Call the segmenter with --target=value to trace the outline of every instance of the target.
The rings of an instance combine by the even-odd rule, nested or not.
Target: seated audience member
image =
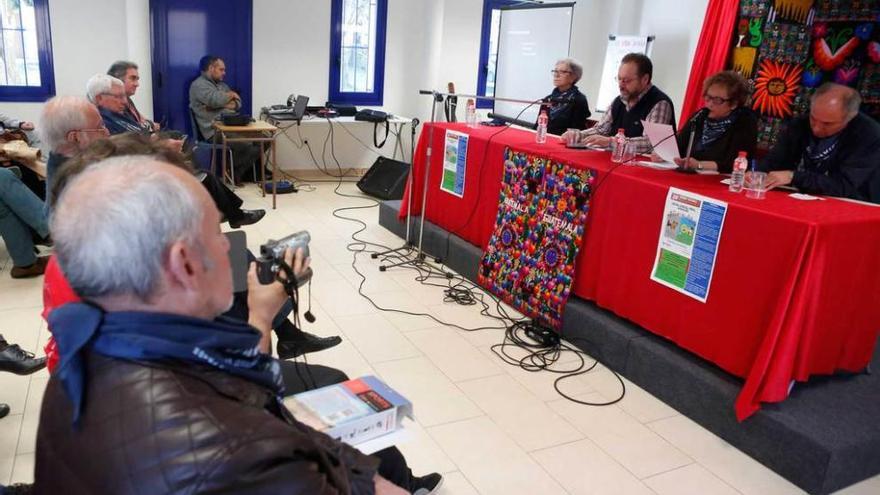
[[[24,121],[12,118],[0,112],[0,135],[10,130],[32,131],[35,127],[33,123],[28,121]]]
[[[19,167],[19,177],[26,186],[38,196],[41,200],[45,198],[46,187],[44,182],[45,166],[40,159],[41,151],[35,143],[35,139],[31,132],[36,128],[33,123],[12,118],[0,112],[0,167]]]
[[[139,122],[124,112],[128,99],[125,92],[124,84],[117,78],[104,74],[96,74],[87,81],[87,95],[90,101],[97,106],[105,125],[111,134],[118,134],[126,132],[152,132],[152,126]]]
[[[11,277],[17,279],[34,277],[44,274],[48,256],[35,256],[34,236],[31,230],[48,243],[49,231],[44,204],[10,169],[0,168],[0,234],[12,260]]]
[[[733,166],[733,162],[740,151],[746,151],[749,158],[753,158],[757,145],[757,117],[751,109],[745,106],[749,95],[749,88],[745,78],[733,71],[722,71],[707,78],[703,86],[703,95],[705,106],[694,114],[676,136],[677,142],[681,156],[686,158],[692,133],[694,137],[689,161],[685,164],[685,159],[676,159],[676,164],[683,167],[700,170],[716,170],[722,173],[731,173]]]
[[[107,91],[114,91],[118,93],[121,89],[121,83],[113,83],[111,76],[101,75],[101,78],[93,77],[87,85],[90,96],[104,106],[100,110],[84,98],[72,96],[62,96],[53,98],[46,103],[41,116],[40,126],[43,138],[51,150],[47,164],[47,189],[51,190],[53,180],[58,170],[70,157],[83,150],[91,143],[98,139],[107,137],[110,133],[105,123],[114,128],[116,132],[128,132],[126,126],[134,128],[134,124],[130,122],[126,124],[119,120],[104,120],[104,116],[115,115],[119,105],[117,97],[108,95]],[[215,177],[205,174],[203,178],[203,184],[215,200],[225,217],[233,228],[256,223],[266,214],[264,210],[242,210],[242,200],[229,190]],[[135,132],[144,132],[139,127]]]
[[[839,84],[825,83],[811,96],[810,115],[794,119],[783,132],[762,163],[762,169],[769,171],[768,187],[791,185],[807,193],[830,195],[880,203],[880,124],[860,112],[861,98],[856,90]]]
[[[623,57],[618,73],[617,80],[621,97],[615,99],[604,113],[602,119],[593,127],[579,133],[580,141],[591,145],[608,147],[613,137],[617,134],[619,129],[624,129],[628,143],[635,143],[635,153],[649,153],[652,149],[649,139],[643,135],[644,131],[641,121],[674,125],[674,109],[671,99],[652,83],[653,66],[651,61],[647,56],[637,53],[630,53]]]
[[[140,79],[138,67],[135,63],[128,61],[117,61],[112,64],[108,70],[107,74],[118,79],[123,82],[126,99],[123,114],[132,121],[139,123],[141,127],[154,131],[160,130],[160,125],[147,119],[139,112],[132,99],[139,87]]]
[[[189,107],[193,114],[198,131],[203,139],[209,141],[213,139],[215,132],[213,124],[222,114],[235,113],[241,108],[241,97],[224,82],[226,71],[225,63],[221,58],[211,55],[205,55],[200,61],[200,76],[191,83],[189,90]],[[255,162],[259,159],[260,147],[252,143],[235,142],[227,144],[232,151],[235,168],[235,182],[240,184],[251,171]]]
[[[50,379],[43,400],[36,447],[35,492],[136,493],[148,486],[155,493],[407,493],[431,493],[443,479],[437,474],[414,478],[398,450],[388,448],[370,457],[297,421],[278,400],[283,391],[278,362],[268,355],[271,320],[287,298],[280,283],[259,284],[253,265],[249,274],[249,324],[217,317],[232,303],[232,285],[226,237],[218,230],[219,214],[206,192],[188,172],[146,156],[111,158],[92,166],[70,181],[59,199],[51,221],[58,259],[72,286],[87,302],[67,304],[49,315],[57,336],[61,363]],[[296,276],[306,268],[308,261],[288,251],[286,258]]]
[[[569,129],[583,130],[586,126],[586,120],[591,114],[586,96],[580,92],[576,84],[582,77],[583,69],[580,63],[573,59],[567,58],[558,61],[552,71],[554,90],[545,99],[550,102],[548,106],[548,133],[556,135],[561,135]]]
[[[49,198],[50,206],[54,206],[68,182],[95,163],[108,158],[123,156],[144,156],[156,158],[186,170],[191,170],[182,154],[138,134],[126,134],[111,137],[110,139],[97,141],[82,152],[68,161],[59,173]],[[276,316],[272,326],[278,338],[277,349],[278,355],[283,359],[290,359],[303,354],[316,352],[330,348],[342,342],[339,336],[321,337],[303,331],[294,325],[287,317],[292,309],[287,305],[283,313]],[[49,263],[44,284],[44,318],[55,308],[65,303],[79,300],[58,269],[54,257]],[[247,299],[248,295],[247,291],[235,293],[233,305],[224,315],[244,321],[248,319]]]
[[[54,175],[67,159],[85,148],[93,141],[109,136],[109,132],[96,106],[91,103],[85,98],[77,96],[56,96],[46,102],[41,113],[40,122],[40,131],[42,139],[50,151],[47,163],[47,172],[46,185],[47,191],[51,190]]]

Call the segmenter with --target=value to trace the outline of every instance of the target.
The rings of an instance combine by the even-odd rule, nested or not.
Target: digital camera
[[[309,243],[311,239],[310,234],[306,231],[301,231],[278,240],[269,240],[260,247],[260,256],[257,260],[257,272],[258,278],[261,284],[270,284],[275,280],[276,274],[280,269],[280,263],[284,261],[284,254],[288,248],[294,252],[301,247],[303,260],[309,257]],[[309,267],[297,280],[297,287],[300,287],[310,280],[312,276],[312,271]]]

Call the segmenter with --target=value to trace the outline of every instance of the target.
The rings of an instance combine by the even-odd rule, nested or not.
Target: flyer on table
[[[667,195],[655,261],[652,271],[651,279],[655,281],[705,303],[708,296],[723,225],[727,209],[727,203],[679,189],[670,188]]]
[[[443,170],[440,185],[441,190],[463,198],[465,182],[468,140],[469,135],[447,129],[445,138],[444,147]]]

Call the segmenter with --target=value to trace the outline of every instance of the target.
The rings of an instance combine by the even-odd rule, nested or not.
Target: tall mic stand
[[[424,263],[426,256],[423,250],[423,239],[427,200],[427,193],[430,173],[434,133],[436,126],[436,107],[438,102],[443,102],[444,97],[457,97],[496,101],[500,101],[533,105],[545,99],[533,100],[525,100],[453,93],[441,93],[434,90],[420,90],[419,95],[432,95],[431,124],[426,151],[424,178],[420,216],[419,237],[415,258],[390,265],[380,265],[379,270],[383,272],[390,268],[407,265],[418,265]],[[411,206],[411,193],[410,191],[407,219],[407,234],[409,237],[409,229]],[[407,183],[411,186],[413,173],[411,169]],[[442,260],[438,256],[433,259],[439,264]],[[374,253],[371,258],[376,258],[382,253]],[[452,273],[446,273],[447,277],[451,277]]]
[[[414,245],[411,239],[411,220],[412,198],[412,187],[413,173],[408,173],[406,187],[407,195],[406,235],[404,245],[395,249],[390,249],[382,252],[370,254],[372,259],[376,259],[380,256],[385,256],[402,251],[410,252]],[[411,122],[411,168],[414,161],[414,156],[416,129],[419,124],[418,118],[413,118]],[[384,271],[385,267],[380,265],[380,270]]]
[[[423,189],[422,205],[419,234],[419,239],[415,258],[410,260],[406,260],[389,265],[380,265],[379,270],[383,272],[390,268],[412,264],[416,265],[420,264],[424,261],[425,257],[422,246],[426,200],[431,158],[432,154],[433,140],[435,125],[431,125],[428,142],[426,150],[425,171],[425,177]],[[409,237],[412,205],[412,188],[414,177],[412,167],[408,176],[409,200],[407,212],[407,234]],[[430,123],[435,124],[437,103],[443,101],[443,97],[437,91],[433,91],[426,94],[432,94],[432,106]],[[440,258],[435,258],[435,262],[440,262]],[[412,161],[414,166],[414,151]],[[420,95],[426,92],[420,91]],[[380,256],[377,253],[374,258]]]

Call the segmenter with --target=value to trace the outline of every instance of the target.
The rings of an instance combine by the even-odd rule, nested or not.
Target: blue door
[[[152,33],[153,97],[154,119],[168,128],[191,134],[188,100],[189,84],[200,75],[198,66],[199,60],[208,53],[223,58],[227,69],[225,82],[242,96],[242,113],[251,114],[252,80],[252,0],[150,0],[151,29]]]

